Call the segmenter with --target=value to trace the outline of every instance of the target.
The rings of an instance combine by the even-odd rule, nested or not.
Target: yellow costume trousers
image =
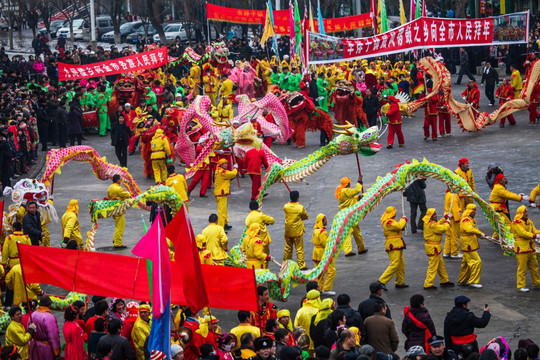
[[[356,244],[357,244],[358,252],[361,252],[365,250],[364,241],[363,243],[363,238],[358,225],[357,225],[352,228],[352,232],[347,237],[344,241],[343,248],[344,251],[346,255],[347,255],[353,252],[351,234],[354,236]]]
[[[477,251],[470,252],[464,252],[459,275],[458,279],[458,283],[462,283],[477,284],[480,282],[482,263]]]
[[[216,103],[216,95],[218,95],[214,92],[212,93],[205,93],[205,95],[209,96],[212,105],[214,106],[218,105]]]
[[[227,208],[227,200],[228,196],[215,196],[216,200],[218,213],[218,225],[223,226],[227,225],[228,223]]]
[[[336,273],[335,264],[335,260],[336,258],[334,256],[333,260],[329,266],[328,266],[326,274],[322,273],[321,274],[318,279],[319,288],[323,291],[331,291],[333,287],[333,283],[335,279]],[[319,262],[315,262],[315,266],[318,266]]]
[[[396,285],[401,285],[404,283],[405,269],[405,264],[404,259],[403,250],[392,250],[388,252],[390,263],[388,267],[379,279],[379,283],[380,282],[386,285],[395,274],[396,279],[395,280]]]
[[[429,262],[426,277],[424,284],[424,287],[429,287],[434,285],[434,281],[437,273],[439,276],[440,283],[444,283],[449,281],[447,272],[445,268],[445,264],[441,254],[429,257]]]
[[[531,275],[533,287],[540,285],[540,281],[539,268],[535,253],[532,253],[516,254],[517,264],[518,262],[517,275],[517,288],[520,289],[526,286],[526,280],[527,270],[529,270]]]
[[[249,258],[246,262],[246,267],[249,269],[253,268],[254,269],[264,269],[265,267],[265,261],[253,260],[249,260]]]
[[[43,246],[50,247],[50,233],[48,229],[48,225],[46,224],[42,224],[42,230],[44,234],[41,245]]]
[[[165,159],[161,159],[159,160],[152,160],[152,165],[154,176],[155,181],[156,183],[165,182],[167,179],[167,166],[166,161]]]
[[[455,221],[451,219],[450,223],[450,228],[447,230],[443,253],[447,255],[457,256],[459,253],[459,249],[460,227],[460,223]]]
[[[285,246],[284,250],[283,261],[292,259],[292,254],[293,246],[296,247],[296,252],[298,265],[302,270],[305,266],[304,255],[304,251],[303,236],[298,237],[294,238],[285,237]]]
[[[113,239],[113,242],[114,246],[122,246],[123,244],[122,242],[125,225],[125,219],[124,215],[120,215],[122,216],[113,217],[115,221],[115,231]]]

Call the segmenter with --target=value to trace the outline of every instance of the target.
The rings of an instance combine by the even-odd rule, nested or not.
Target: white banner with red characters
[[[448,47],[461,47],[487,45],[528,43],[528,35],[529,11],[493,17],[470,19],[456,19],[421,17],[399,27],[392,29],[385,33],[365,38],[341,38],[313,33],[309,33],[309,64],[331,63],[385,55],[420,49]]]
[[[77,65],[67,64],[59,62],[58,67],[58,73],[60,81],[97,77],[131,72],[159,67],[163,65],[167,65],[168,61],[167,47],[163,47],[158,49],[143,52],[138,54],[107,61],[84,65]]]

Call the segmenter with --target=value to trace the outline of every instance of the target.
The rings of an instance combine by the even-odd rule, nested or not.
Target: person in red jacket
[[[264,135],[263,133],[263,142],[269,149],[271,146],[274,138],[275,139],[277,135],[278,134],[274,134]],[[275,124],[275,119],[274,119],[272,114],[266,110],[264,110],[263,113],[263,115],[268,122]]]
[[[437,104],[439,116],[439,133],[441,137],[447,136],[451,136],[451,117],[449,109],[443,101],[442,90],[440,90],[438,98],[438,104]]]
[[[538,117],[540,116],[537,111],[538,99],[538,98],[540,94],[540,83],[537,82],[534,87],[531,94],[530,98],[530,102],[528,110],[529,110],[529,118],[530,124],[534,124],[538,121]]]
[[[262,166],[268,169],[268,165],[263,151],[259,149],[253,148],[246,152],[244,159],[244,163],[246,166],[246,173],[250,176],[252,183],[252,191],[251,200],[256,200],[258,196],[259,190],[261,186],[261,182]]]
[[[139,304],[133,301],[127,303],[126,308],[126,317],[123,324],[121,332],[121,336],[122,336],[129,340],[132,347],[135,348],[133,342],[131,335],[132,330],[135,322],[138,317],[139,313]]]
[[[474,108],[475,109],[479,109],[480,93],[478,86],[474,80],[470,80],[467,86],[467,88],[461,95],[467,103],[471,104]]]
[[[395,135],[397,135],[399,147],[404,147],[404,138],[401,127],[402,120],[398,103],[400,101],[393,96],[391,94],[388,98],[390,106],[387,114],[388,130],[388,134],[387,143],[388,141],[387,149],[391,149],[393,146]]]
[[[211,178],[210,165],[203,162],[200,167],[195,173],[188,187],[188,196],[189,198],[191,193],[200,180],[201,182],[200,197],[207,197],[206,193],[208,188],[211,184]],[[201,138],[196,148],[196,155],[198,156],[206,144],[206,141],[202,138]]]
[[[430,126],[431,128],[431,136],[433,141],[437,141],[437,117],[438,111],[437,107],[439,99],[438,93],[429,99],[425,106],[425,116],[423,128],[424,130],[424,140],[427,140],[430,136]],[[427,88],[427,93],[431,92],[431,88]]]
[[[514,99],[514,90],[510,84],[508,78],[504,78],[502,84],[497,88],[496,93],[496,97],[499,98],[499,104],[501,105],[513,99]],[[512,114],[508,115],[508,116],[501,118],[499,127],[504,128],[505,124],[505,120],[508,119],[510,125],[515,125],[516,121]]]

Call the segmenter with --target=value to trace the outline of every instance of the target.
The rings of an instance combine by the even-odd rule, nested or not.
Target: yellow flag
[[[314,33],[316,32],[315,30],[313,18],[312,14],[312,10],[311,3],[309,3],[309,21],[310,31]]]
[[[500,13],[502,14],[506,14],[506,7],[505,0],[500,0]]]
[[[267,4],[265,25],[263,33],[261,37],[261,45],[264,47],[266,44],[267,40],[276,35],[275,34],[270,17],[270,13],[269,9],[268,4]]]
[[[403,0],[400,0],[400,19],[401,25],[402,25],[406,24],[407,20],[406,19],[404,7],[403,2]]]
[[[378,0],[377,7],[377,24],[378,32],[379,34],[383,32],[381,26],[382,26],[381,15],[382,0]]]

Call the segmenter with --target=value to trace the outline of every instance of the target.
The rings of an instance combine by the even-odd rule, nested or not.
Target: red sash
[[[476,334],[472,333],[472,334],[461,336],[451,336],[452,342],[454,344],[459,345],[463,345],[472,343],[476,340],[477,336]]]
[[[425,350],[429,349],[429,345],[428,340],[431,336],[432,335],[426,324],[425,324],[416,318],[410,311],[410,306],[406,306],[405,308],[404,306],[404,316],[408,315],[409,317],[417,327],[424,330],[425,332],[425,341],[424,348]]]

